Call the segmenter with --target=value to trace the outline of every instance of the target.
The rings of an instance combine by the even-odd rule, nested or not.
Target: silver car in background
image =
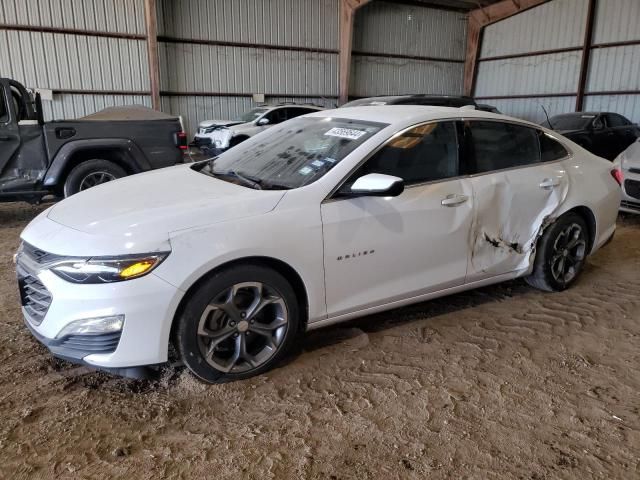
[[[614,164],[622,190],[622,196],[620,210],[624,212],[631,213],[640,214],[640,137],[624,151],[614,160]]]

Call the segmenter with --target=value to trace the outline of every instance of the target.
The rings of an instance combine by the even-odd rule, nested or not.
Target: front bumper
[[[164,363],[168,357],[168,348],[171,325],[181,294],[176,288],[152,273],[133,280],[108,284],[78,285],[63,280],[48,269],[38,271],[29,271],[50,294],[51,300],[47,310],[42,318],[33,318],[32,312],[25,307],[23,297],[23,313],[27,326],[36,339],[42,343],[57,357],[103,369],[119,369]],[[96,335],[74,335],[56,338],[61,330],[70,323],[76,320],[124,314],[124,325],[120,332]],[[25,267],[19,263],[19,268]]]
[[[210,152],[214,152],[215,156],[220,154],[228,149],[228,143],[224,144],[219,142],[215,142],[212,138],[205,136],[201,136],[197,134],[194,138],[193,145],[199,148]]]

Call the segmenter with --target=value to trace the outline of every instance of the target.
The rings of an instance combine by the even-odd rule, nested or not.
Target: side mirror
[[[270,123],[268,118],[264,117],[263,117],[259,119],[257,123],[258,126],[262,126],[266,125]]]
[[[404,182],[401,178],[385,174],[371,173],[358,178],[345,193],[352,196],[373,196],[392,197],[399,196],[404,190]]]
[[[594,121],[591,125],[591,129],[596,130],[600,130],[604,129],[604,124],[601,122],[603,121],[597,120],[599,121]]]

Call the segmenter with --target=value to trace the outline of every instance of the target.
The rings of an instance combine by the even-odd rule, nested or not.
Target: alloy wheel
[[[276,290],[261,282],[242,282],[234,285],[217,295],[206,307],[200,318],[197,331],[198,345],[200,352],[207,363],[217,370],[227,373],[243,373],[257,368],[272,358],[284,340],[288,324],[288,313],[284,299]]]
[[[572,223],[561,230],[554,242],[553,247],[553,251],[550,263],[551,268],[551,272],[555,280],[563,284],[567,284],[572,281],[579,272],[581,265],[585,258],[586,252],[586,238],[585,233],[582,227],[576,223]]]
[[[99,171],[97,172],[93,172],[85,176],[81,181],[79,185],[79,192],[87,189],[116,179],[114,175],[108,172]]]

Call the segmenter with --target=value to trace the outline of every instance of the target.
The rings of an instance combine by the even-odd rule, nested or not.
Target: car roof
[[[399,104],[410,104],[411,101],[431,101],[435,102],[452,101],[464,102],[468,104],[476,104],[473,98],[468,96],[450,95],[424,94],[406,94],[404,95],[388,95],[368,97],[358,98],[348,102],[348,104],[363,105],[369,103],[383,103],[388,105]]]
[[[561,117],[559,116],[568,117],[573,116],[577,117],[586,115],[591,116],[596,116],[598,115],[612,113],[610,112],[602,112],[589,111],[585,112],[570,112],[556,115],[553,117]]]
[[[416,105],[386,105],[384,106],[366,106],[344,107],[338,109],[324,110],[306,115],[306,117],[331,117],[383,123],[393,125],[411,125],[422,122],[458,118],[473,118],[511,121],[540,128],[540,125],[503,115],[469,108],[440,107]]]
[[[321,106],[313,104],[309,104],[287,103],[280,103],[276,104],[264,104],[254,108],[259,108],[272,109],[288,107],[294,107],[307,108],[319,110],[323,110],[325,108]]]

